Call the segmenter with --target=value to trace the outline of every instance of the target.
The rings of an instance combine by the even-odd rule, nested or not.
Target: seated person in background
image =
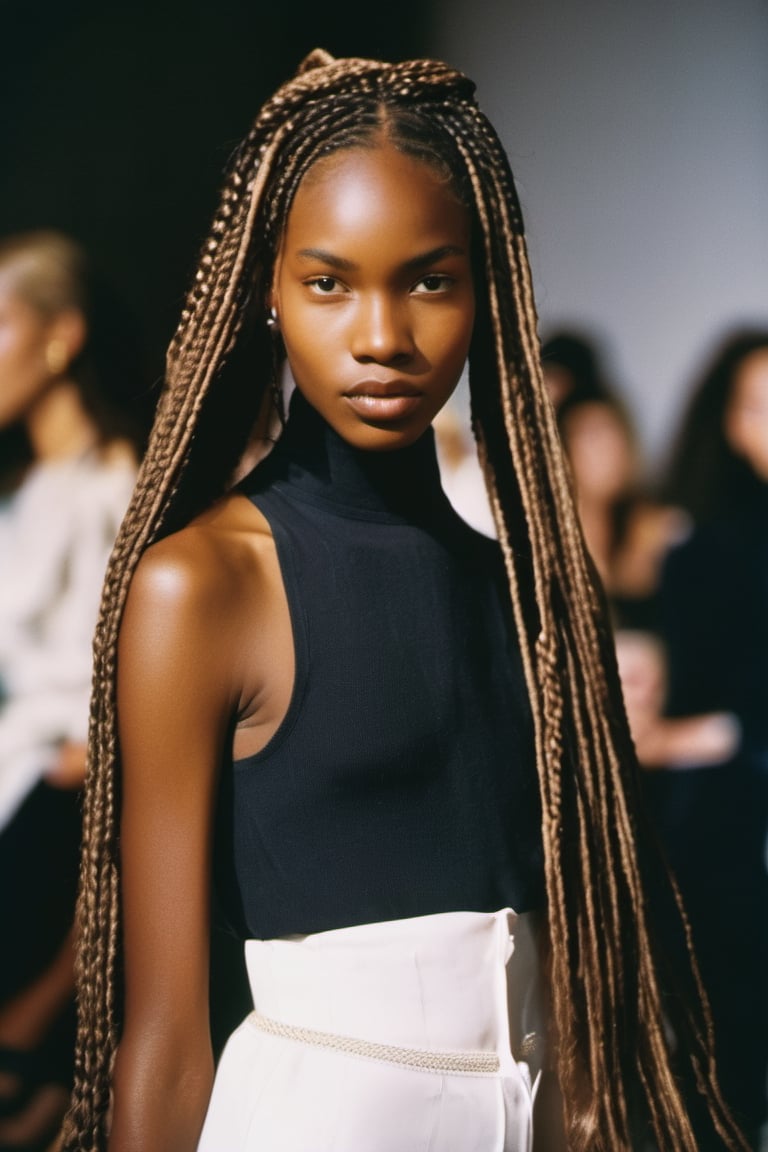
[[[5,446],[0,523],[0,923],[4,941],[0,956],[0,1149],[45,1148],[60,1123],[71,1082],[73,1043],[73,981],[72,930],[80,832],[80,787],[84,778],[93,635],[106,563],[133,488],[142,441],[139,425],[113,399],[97,369],[88,273],[83,252],[69,237],[48,231],[14,235],[0,242],[0,424]],[[125,367],[130,349],[126,332],[121,354]]]
[[[667,673],[664,645],[659,633],[658,589],[662,563],[669,548],[686,534],[689,519],[683,509],[655,498],[642,482],[638,438],[626,407],[606,385],[593,380],[573,389],[557,411],[562,440],[571,466],[579,516],[588,547],[602,579],[613,618],[618,662],[629,720],[641,764],[646,768],[681,767],[701,762],[721,762],[732,753],[737,734],[733,716],[722,712],[671,719],[664,717]]]
[[[668,498],[687,511],[694,526],[689,536],[669,553],[662,572],[661,601],[669,680],[667,712],[671,718],[708,710],[726,711],[735,717],[741,737],[730,755],[714,768],[704,759],[692,761],[690,772],[655,774],[652,781],[657,816],[691,921],[691,927],[714,1017],[721,1086],[756,1148],[767,1116],[766,1079],[768,1072],[768,877],[765,854],[768,799],[768,342],[768,328],[730,332],[717,347],[693,387],[672,452],[666,488]]]
[[[574,389],[558,408],[558,426],[571,467],[579,515],[587,544],[609,597],[616,626],[654,630],[657,620],[657,600],[658,582],[663,558],[671,544],[683,537],[688,528],[688,518],[681,508],[658,499],[644,480],[639,440],[627,406],[605,385]]]

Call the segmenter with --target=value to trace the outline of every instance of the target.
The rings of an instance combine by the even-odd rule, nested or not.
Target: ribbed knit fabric
[[[294,632],[296,680],[288,712],[273,739],[261,753],[236,762],[223,776],[216,872],[223,903],[239,930],[248,937],[269,938],[450,911],[529,910],[543,904],[540,811],[529,708],[498,544],[472,530],[456,515],[442,491],[431,429],[411,448],[382,454],[350,448],[296,392],[285,433],[271,454],[242,485],[272,526]]]

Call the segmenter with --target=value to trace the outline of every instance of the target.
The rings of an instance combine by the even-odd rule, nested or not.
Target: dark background
[[[139,405],[152,405],[162,373],[165,348],[175,326],[200,241],[206,236],[225,162],[262,103],[313,47],[322,46],[335,55],[370,56],[394,60],[428,54],[429,5],[423,0],[387,0],[387,4],[294,3],[277,0],[159,0],[153,5],[115,0],[0,0],[0,36],[4,48],[0,84],[0,237],[27,228],[57,227],[84,243],[109,301],[117,331],[141,346],[141,378],[131,383]]]

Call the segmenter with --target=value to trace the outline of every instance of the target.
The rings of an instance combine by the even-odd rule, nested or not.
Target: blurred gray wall
[[[744,321],[768,324],[768,0],[437,0],[433,17],[433,51],[477,81],[480,103],[499,129],[513,165],[527,228],[542,336],[559,324],[576,326],[595,335],[616,383],[628,399],[651,461],[663,454],[693,376],[724,333]]]

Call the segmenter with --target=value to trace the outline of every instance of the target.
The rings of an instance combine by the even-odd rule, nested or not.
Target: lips
[[[367,396],[379,398],[385,398],[420,395],[420,390],[415,386],[400,380],[386,381],[368,380],[357,383],[346,391],[345,395],[350,397]]]
[[[411,384],[400,380],[388,381],[368,380],[357,383],[344,393],[345,398],[349,404],[360,416],[376,422],[384,422],[400,420],[418,407],[422,394],[420,390]]]

